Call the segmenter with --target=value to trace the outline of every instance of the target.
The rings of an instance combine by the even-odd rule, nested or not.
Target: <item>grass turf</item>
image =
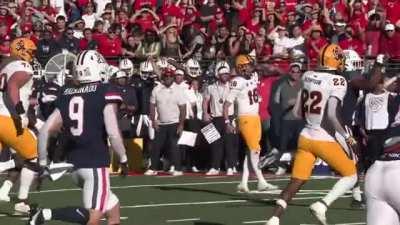
[[[274,204],[273,199],[278,196],[279,191],[266,193],[256,193],[246,194],[236,193],[236,187],[240,177],[219,177],[207,178],[203,176],[161,177],[130,176],[124,179],[117,177],[111,177],[112,190],[119,197],[121,204],[122,225],[162,225],[166,224],[187,225],[219,225],[264,224],[263,220],[271,215]],[[309,204],[315,201],[327,193],[336,179],[328,178],[314,178],[308,182],[290,205],[281,221],[281,225],[317,224],[308,211]],[[68,176],[56,182],[46,182],[41,192],[32,192],[30,196],[31,202],[35,202],[44,207],[57,207],[81,205],[81,192],[74,185]],[[351,198],[345,196],[334,203],[328,212],[328,221],[333,224],[365,224],[365,212],[361,210],[350,209]],[[19,225],[26,224],[24,217],[12,216],[13,203],[0,203],[0,225]],[[277,184],[283,189],[288,181],[287,177],[276,177],[268,180],[273,184]],[[255,189],[257,183],[251,183],[250,188]],[[66,224],[59,222],[51,222],[45,224]]]

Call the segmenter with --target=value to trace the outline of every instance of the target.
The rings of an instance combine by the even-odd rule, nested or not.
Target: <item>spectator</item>
[[[167,57],[175,59],[181,59],[181,51],[178,36],[177,25],[173,24],[169,25],[168,25],[160,31],[161,35],[161,41],[162,45],[161,50],[161,56]]]
[[[328,43],[326,39],[323,37],[322,36],[322,31],[321,27],[317,26],[316,26],[311,29],[311,36],[309,40],[307,41],[306,46],[307,55],[311,64],[314,65],[316,65],[320,49]]]
[[[356,37],[355,36],[353,28],[350,26],[346,26],[345,34],[345,38],[339,42],[340,47],[344,50],[349,49],[354,50],[361,56],[363,56],[365,52],[365,48],[364,45],[361,40]]]
[[[369,18],[369,21],[367,27],[364,38],[364,43],[366,44],[367,48],[367,53],[366,51],[367,56],[375,57],[378,55],[379,51],[380,40],[381,34],[381,30],[383,27],[382,17],[378,14],[374,13],[376,14],[372,14]]]
[[[68,28],[59,41],[59,44],[62,49],[65,49],[72,53],[76,55],[78,55],[80,49],[79,48],[79,38],[78,40],[75,36],[74,38],[74,31],[72,28]]]
[[[43,39],[39,40],[37,48],[36,57],[41,65],[44,67],[49,59],[56,54],[61,52],[61,49],[57,42],[54,38],[52,33],[48,30],[45,30],[43,34]]]
[[[287,36],[287,32],[285,27],[279,26],[275,29],[278,34],[279,35],[274,37],[272,36],[273,32],[270,36],[273,42],[273,56],[279,58],[288,58],[288,49],[290,46],[290,40]]]
[[[274,97],[274,104],[280,105],[280,109],[278,115],[272,115],[281,118],[279,135],[280,139],[279,144],[279,156],[276,158],[279,159],[282,154],[286,152],[292,152],[297,148],[295,147],[289,150],[290,146],[289,144],[296,141],[301,131],[304,126],[303,120],[298,118],[294,116],[292,110],[294,106],[299,92],[301,87],[300,82],[301,77],[302,73],[302,65],[299,63],[292,63],[290,66],[290,70],[289,75],[286,80],[280,83]],[[287,168],[286,168],[281,163],[276,174],[281,175],[285,173]]]
[[[137,35],[130,35],[127,39],[127,41],[124,46],[123,50],[123,54],[132,57],[136,57],[140,56],[140,51],[142,48],[142,44],[141,35],[135,34]]]
[[[117,32],[115,27],[113,28],[109,28],[107,35],[103,36],[102,38],[98,39],[98,48],[100,53],[104,56],[109,58],[112,57],[117,57],[122,55],[122,43],[121,39],[118,35],[117,37]]]
[[[1,22],[0,25],[0,38],[2,39],[9,35],[9,33],[7,25],[5,22]]]
[[[229,65],[223,61],[217,63],[216,69],[214,73],[218,80],[213,84],[208,86],[205,91],[203,99],[203,120],[207,123],[212,122],[222,137],[211,144],[211,165],[210,169],[205,175],[218,175],[223,162],[226,161],[227,173],[229,176],[233,175],[236,164],[238,151],[237,144],[238,140],[237,134],[227,132],[223,115],[223,104],[227,97],[229,92],[229,81],[231,74]],[[229,111],[230,120],[234,120],[234,108],[231,104]]]
[[[394,25],[392,24],[386,24],[385,26],[384,33],[381,37],[379,48],[379,53],[384,55],[391,59],[399,59],[400,61],[400,44],[399,46],[400,40],[400,35],[396,30]]]
[[[67,28],[66,23],[66,18],[63,16],[58,16],[56,19],[56,24],[55,31],[53,31],[53,35],[55,35],[55,39],[58,40],[62,37]]]
[[[186,100],[182,97],[181,88],[174,84],[174,71],[167,69],[162,72],[162,83],[159,88],[153,89],[150,103],[150,116],[154,127],[156,131],[155,136],[154,145],[151,153],[151,165],[150,169],[146,171],[145,175],[157,175],[157,171],[159,167],[160,151],[165,145],[169,151],[170,161],[175,166],[175,170],[172,173],[173,176],[178,176],[182,175],[181,168],[181,157],[177,146],[177,142],[180,134],[182,133],[184,125],[184,120],[186,116]],[[158,118],[156,118],[156,113],[157,111]]]
[[[215,2],[215,0],[209,0],[203,3],[203,4],[200,8],[200,19],[204,26],[205,26],[214,19],[214,17],[217,13],[218,6],[217,5]]]
[[[89,28],[85,28],[83,33],[84,35],[84,37],[80,39],[79,44],[79,48],[82,52],[82,50],[86,50],[90,49],[89,46],[94,44],[90,44],[92,43],[98,43],[93,38],[92,30]]]
[[[5,57],[6,56],[10,56],[10,51],[11,37],[7,35],[5,36],[3,37],[5,38],[0,39],[1,40],[0,49],[0,54],[1,58]]]
[[[104,26],[103,30],[108,30],[114,22],[113,13],[113,11],[111,10],[106,9],[101,15],[101,21],[103,21]]]
[[[81,18],[84,20],[85,24],[85,28],[94,28],[95,23],[98,18],[95,13],[95,7],[93,3],[91,2],[89,2],[84,9],[84,13]]]
[[[97,20],[94,25],[93,31],[93,35],[94,39],[96,39],[101,38],[105,36],[104,30],[105,26],[104,28],[104,22],[100,20]],[[93,28],[89,28],[87,29],[91,29]],[[85,27],[87,27],[86,25]]]
[[[219,27],[223,27],[227,25],[227,23],[224,17],[224,15],[223,11],[219,8],[216,9],[216,14],[214,15],[214,19],[209,22],[207,27],[210,33],[215,33]]]
[[[248,30],[253,33],[258,33],[261,26],[262,26],[262,22],[266,20],[265,19],[264,10],[261,8],[256,8],[251,17],[252,18],[248,20],[245,25]]]
[[[156,32],[152,30],[147,30],[145,33],[143,42],[140,49],[139,48],[140,54],[140,56],[145,58],[146,59],[150,57],[157,58],[160,54],[161,48],[161,44],[158,36]]]
[[[18,17],[14,12],[10,10],[10,8],[5,5],[0,5],[0,20],[4,26],[6,26],[7,33],[9,33],[11,31],[11,27],[15,22]],[[17,7],[14,5],[11,6],[15,7],[13,6]]]
[[[143,31],[150,30],[154,30],[154,28],[158,26],[155,25],[161,20],[159,18],[151,9],[147,8],[142,8],[142,9],[136,12],[130,19],[130,23],[134,23],[139,24],[142,30]]]
[[[272,45],[266,40],[264,36],[258,35],[257,35],[255,39],[255,46],[256,56],[257,62],[265,62],[269,60],[272,54]]]
[[[74,33],[74,37],[80,39],[84,37],[84,33],[85,25],[84,21],[81,19],[80,19],[70,24],[69,25],[68,27],[73,29]]]

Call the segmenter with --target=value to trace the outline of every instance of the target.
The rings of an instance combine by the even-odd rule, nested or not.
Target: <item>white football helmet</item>
[[[217,63],[215,67],[215,75],[218,79],[219,78],[219,74],[228,73],[232,72],[231,71],[230,66],[226,61],[221,61],[217,62]]]
[[[202,73],[200,65],[198,61],[194,59],[189,59],[185,64],[185,66],[189,76],[193,78],[196,78],[202,75],[200,74]]]
[[[157,62],[156,61],[156,65],[162,70],[165,69],[169,66],[169,64],[165,58],[161,57],[162,58],[159,58]]]
[[[107,77],[108,73],[108,64],[104,58],[101,54],[94,50],[85,50],[80,53],[75,61],[75,65],[76,79],[81,83],[88,83],[102,81]]]
[[[117,67],[113,65],[109,65],[107,72],[108,70],[108,76],[111,77],[115,76],[118,71],[119,71],[121,70]]]
[[[115,77],[116,79],[123,78],[128,78],[128,76],[125,71],[119,70],[115,73]]]
[[[141,78],[141,79],[146,80],[149,78],[155,77],[154,76],[154,69],[152,63],[149,61],[145,61],[140,63],[140,69],[139,74]]]
[[[353,50],[349,49],[345,50],[343,50],[343,52],[345,59],[345,71],[353,71],[362,70],[364,65],[363,61],[357,52]]]
[[[126,58],[124,59],[122,59],[119,63],[119,69],[125,72],[129,77],[133,75],[134,71],[134,66],[132,62],[132,61]]]

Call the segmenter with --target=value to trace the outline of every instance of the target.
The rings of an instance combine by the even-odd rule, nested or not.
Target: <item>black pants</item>
[[[193,132],[198,134],[197,137],[196,142],[194,147],[192,147],[184,145],[179,146],[179,147],[182,151],[182,159],[184,159],[184,162],[187,170],[194,166],[198,167],[198,163],[197,159],[199,155],[199,146],[201,141],[201,137],[200,132],[202,124],[201,120],[195,119],[188,119],[186,120],[185,121],[185,126],[184,130],[187,131]]]
[[[373,164],[375,160],[377,160],[379,156],[383,153],[383,147],[385,139],[387,132],[386,128],[385,130],[367,130],[366,132],[368,136],[367,145],[365,149],[365,154],[364,159],[365,167],[364,169],[366,170]]]
[[[150,153],[151,161],[151,170],[158,170],[160,161],[160,154],[162,149],[165,148],[168,150],[170,163],[175,166],[175,170],[180,171],[181,169],[181,157],[179,149],[177,144],[179,136],[177,134],[177,128],[178,124],[169,124],[167,125],[160,125],[159,130],[155,132],[155,137],[152,148]]]
[[[296,148],[297,142],[298,136],[299,138],[300,133],[304,126],[304,122],[301,120],[281,120],[280,132],[280,136],[279,151],[282,153],[288,152],[288,151],[297,149]],[[293,144],[295,145],[293,149]]]
[[[212,119],[212,122],[220,134],[221,138],[211,144],[211,168],[217,169],[221,168],[221,162],[222,164],[224,153],[225,155],[226,167],[229,168],[236,166],[238,158],[238,135],[229,133],[226,132],[226,128],[225,121],[223,117],[217,117]]]

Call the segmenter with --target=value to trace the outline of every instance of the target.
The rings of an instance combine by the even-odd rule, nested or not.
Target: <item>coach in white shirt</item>
[[[225,62],[217,64],[215,73],[218,79],[217,82],[207,87],[203,97],[203,120],[206,122],[212,122],[221,135],[221,138],[211,144],[211,169],[205,175],[218,175],[224,155],[226,156],[227,175],[233,175],[238,153],[237,142],[238,144],[237,134],[226,132],[226,127],[223,115],[223,105],[230,91],[229,84],[229,80],[231,75],[230,66]],[[232,104],[229,109],[230,120],[233,120],[234,109],[234,105]]]
[[[175,167],[175,169],[172,173],[173,176],[178,176],[182,175],[181,166],[181,158],[177,143],[178,139],[182,132],[184,127],[184,122],[186,115],[186,100],[182,94],[182,89],[175,84],[174,81],[175,71],[166,68],[162,73],[162,82],[158,88],[153,89],[150,100],[150,116],[155,131],[155,136],[153,148],[150,153],[151,161],[151,165],[150,169],[144,175],[157,175],[157,171],[159,166],[160,154],[161,149],[164,147],[170,151],[168,155],[171,157],[170,160]]]

